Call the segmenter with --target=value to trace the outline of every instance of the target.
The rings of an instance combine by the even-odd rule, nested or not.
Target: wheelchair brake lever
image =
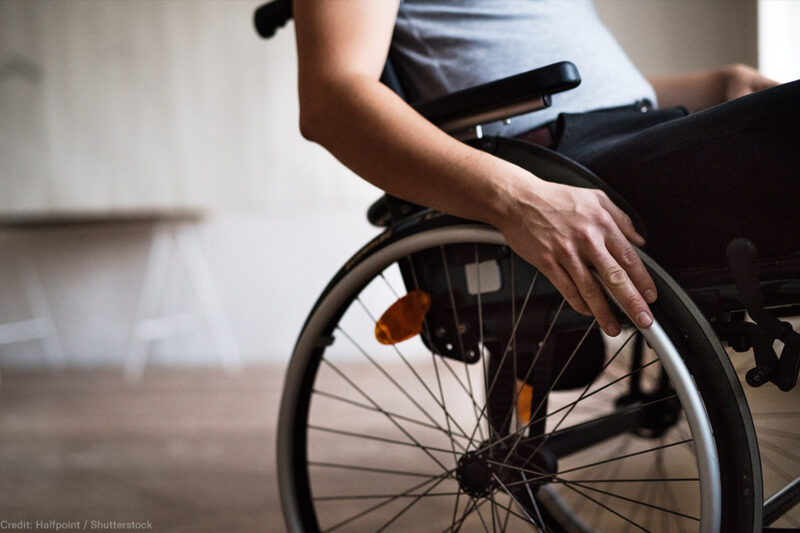
[[[755,246],[749,239],[738,238],[731,241],[726,248],[726,253],[728,264],[733,276],[736,287],[750,317],[762,328],[770,331],[780,329],[780,321],[764,308],[764,301],[758,279],[757,252]]]
[[[757,251],[754,244],[746,239],[738,238],[731,241],[726,248],[727,261],[740,297],[745,308],[755,324],[746,324],[748,340],[753,348],[756,366],[746,373],[746,379],[749,385],[757,387],[771,381],[784,391],[790,390],[795,386],[800,368],[800,335],[794,331],[789,323],[781,321],[764,307],[764,300],[758,277]],[[784,345],[779,358],[773,347],[774,340],[780,340]]]

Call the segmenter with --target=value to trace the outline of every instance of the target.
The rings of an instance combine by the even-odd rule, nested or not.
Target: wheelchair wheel
[[[756,531],[761,521],[761,479],[753,428],[736,375],[710,327],[687,298],[659,267],[642,255],[658,287],[659,300],[651,307],[664,335],[645,337],[629,324],[615,340],[604,337],[594,322],[573,312],[544,277],[508,249],[499,233],[487,227],[455,222],[446,217],[424,213],[383,233],[357,253],[332,280],[314,307],[300,335],[286,374],[278,428],[278,475],[285,520],[289,531]],[[426,305],[411,306],[420,334],[398,343],[383,318],[408,293]]]

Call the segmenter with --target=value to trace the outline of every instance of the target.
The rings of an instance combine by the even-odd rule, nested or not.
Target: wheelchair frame
[[[752,243],[741,238],[729,243],[727,269],[700,265],[694,269],[671,273],[710,322],[717,337],[738,352],[754,350],[755,366],[747,372],[746,381],[753,388],[771,382],[783,391],[794,390],[800,370],[800,335],[780,317],[800,315],[800,260],[794,257],[761,262]],[[481,124],[503,120],[549,106],[551,94],[578,86],[580,78],[574,64],[563,62],[415,105],[415,109],[446,132],[478,148],[513,162],[523,161],[525,167],[550,180],[577,186],[600,188],[630,215],[641,234],[647,230],[641,218],[629,204],[586,168],[548,149],[514,140],[482,137]],[[387,227],[386,231],[354,256],[342,272],[370,255],[395,233],[406,227],[441,215],[392,197],[385,196],[370,207],[368,217],[375,225]],[[768,527],[800,501],[800,476],[795,478],[763,504],[763,514],[756,508],[756,524],[764,523],[764,531],[777,530]],[[260,7],[255,14],[256,27],[262,36],[268,37],[291,16],[291,0],[278,0]],[[705,450],[703,457],[716,457],[710,429],[690,416],[693,436]],[[715,509],[703,508],[703,531],[718,530],[719,497],[704,485],[705,496]],[[676,350],[657,325],[643,333],[648,343],[668,355]],[[691,379],[675,380],[682,400],[699,412],[703,408],[701,399],[685,386]],[[403,97],[405,92],[391,62],[387,62],[381,81]],[[661,360],[670,377],[681,372],[680,358],[676,353]],[[478,227],[476,235],[488,242],[503,244],[496,238]],[[719,465],[704,462],[699,469],[712,470]],[[340,279],[334,278],[326,292],[335,289]],[[443,217],[447,224],[462,224],[459,220]],[[294,475],[282,464],[283,477]],[[784,345],[779,353],[774,349],[776,340]],[[285,454],[288,443],[280,441]]]

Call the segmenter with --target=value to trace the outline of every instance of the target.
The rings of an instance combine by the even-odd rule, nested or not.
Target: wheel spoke
[[[516,280],[515,275],[516,271],[515,267],[517,254],[512,253],[510,262],[511,282],[511,297],[510,301],[511,305],[511,321],[512,331],[517,319],[516,310]],[[517,340],[516,335],[512,335],[511,341],[512,355],[512,374],[516,382],[518,374],[518,369]],[[501,426],[503,428],[507,427],[515,411],[517,398],[515,394],[515,400],[511,402],[508,407],[507,413]],[[490,399],[487,393],[487,402]],[[501,367],[497,367],[499,373]]]
[[[480,407],[474,397],[469,391],[467,387],[449,363],[446,357],[439,358],[439,360],[444,366],[455,381],[468,397],[472,405],[473,410],[480,409]],[[474,428],[469,438],[468,436],[469,441],[468,445],[471,446],[474,440],[475,432]],[[453,420],[454,424],[455,420]]]
[[[638,333],[635,330],[622,344],[603,366],[595,377],[584,388],[577,399],[569,405],[569,409],[563,415],[555,425],[552,431],[547,434],[537,446],[537,448],[531,453],[531,457],[537,453],[547,442],[551,435],[557,432],[558,429],[565,420],[573,411],[576,406],[585,398],[588,391],[594,383],[599,375],[614,361],[631,339]],[[547,416],[552,416],[552,412]]]
[[[510,349],[512,341],[515,338],[517,329],[520,324],[534,287],[540,271],[537,270],[529,286],[521,309],[517,320],[513,328],[509,339],[503,351],[498,368],[502,368]],[[487,416],[488,398],[490,398],[499,377],[499,371],[493,378],[487,390],[486,395],[487,400],[484,404],[477,418],[478,427],[483,417]],[[475,432],[473,430],[473,438]]]
[[[455,496],[457,492],[436,492],[434,493],[423,493],[421,494],[411,493],[399,495],[391,494],[374,494],[352,495],[326,496],[319,496],[313,497],[314,501],[351,501],[375,499],[387,499],[391,498],[395,500],[400,499],[409,498],[417,499],[444,496]]]
[[[495,461],[487,460],[489,463],[531,474],[537,477],[528,480],[528,482],[535,482],[562,475],[567,473],[585,469],[644,454],[684,444],[692,441],[690,440],[683,440],[630,453],[616,457],[602,460],[579,466],[573,467],[550,474],[546,474],[514,465],[513,464],[499,463]],[[522,482],[513,482],[508,484],[508,486],[514,486],[522,484]]]
[[[561,370],[555,379],[551,380],[551,383],[534,410],[532,410],[531,419],[534,419],[542,407],[545,403],[547,398],[566,369],[572,361],[575,355],[583,344],[589,333],[596,323],[594,319],[591,324],[586,330],[577,345],[573,350],[566,362],[562,367]],[[506,461],[512,456],[522,438],[522,434],[517,433],[517,438],[507,454],[505,460]],[[533,452],[528,457],[525,462],[528,462],[540,448],[541,446]]]
[[[565,428],[552,431],[543,435],[540,440],[551,439],[549,450],[559,458],[565,457],[578,452],[586,448],[590,445],[606,441],[630,431],[641,419],[646,407],[665,402],[675,398],[674,393],[673,395],[630,406],[605,415],[596,417],[590,421],[584,422]],[[534,451],[528,454],[526,462],[530,461],[533,457],[543,446],[540,442]],[[532,439],[539,439],[539,436]]]
[[[460,527],[470,514],[481,506],[485,504],[488,500],[483,500],[471,499],[467,504],[464,511],[461,516],[458,520],[453,522],[450,526],[444,529],[442,533],[459,531]]]
[[[666,487],[666,492],[669,498],[669,502],[673,509],[679,508],[678,500],[675,493],[674,486],[675,485],[669,484]],[[659,459],[657,463],[657,471],[662,478],[666,478],[667,474],[665,468],[664,469],[663,455],[659,455]],[[681,529],[681,525],[676,515],[671,515],[674,522],[677,527],[677,531]],[[664,517],[664,525],[667,522],[666,517]]]
[[[435,424],[437,423],[408,392],[378,364],[360,346],[357,342],[342,329],[337,327],[337,331],[339,331],[347,337],[361,352],[365,357],[377,367],[392,384],[417,407]],[[344,379],[378,409],[383,413],[383,409],[368,395],[331,362],[326,359],[322,359],[326,364],[332,368]],[[396,420],[389,416],[386,417],[404,434],[417,445],[420,445],[415,438],[401,425]],[[423,447],[420,446],[432,460],[446,470],[446,467]],[[447,433],[445,429],[439,426],[442,432]]]
[[[446,420],[452,420],[461,433],[465,433],[465,432],[452,417],[444,404],[440,404],[438,399],[428,385],[422,378],[414,367],[400,351],[395,344],[391,344],[392,348],[408,369],[409,369],[416,379],[423,387],[430,396],[444,412]],[[359,297],[356,300],[364,311],[370,318],[373,323],[376,322],[374,315],[369,310]],[[439,426],[442,431],[446,431],[440,426]],[[404,390],[403,392],[410,398]],[[401,387],[398,383],[396,386]],[[396,382],[392,378],[392,382]],[[430,417],[432,421],[434,419]]]
[[[530,515],[525,508],[517,499],[513,494],[497,475],[493,473],[493,477],[511,499],[521,509],[525,515],[527,521],[535,525],[541,529],[541,525],[536,523],[534,519]]]
[[[387,528],[426,496],[431,491],[443,480],[441,480],[431,487],[422,494],[415,496],[409,503],[393,516],[381,527],[375,531],[379,532],[383,531]]]
[[[481,512],[479,508],[476,508],[476,514],[477,514],[485,532],[490,533],[487,525],[482,513]]]
[[[450,303],[452,310],[454,325],[459,346],[459,352],[464,365],[464,369],[468,390],[468,395],[472,401],[473,410],[477,421],[476,427],[480,435],[481,440],[485,440],[478,415],[478,409],[477,405],[474,401],[474,393],[466,356],[462,333],[461,324],[459,320],[448,265],[446,258],[444,247],[440,246],[441,259],[447,286]],[[470,439],[470,446],[472,443],[472,439]]]
[[[521,429],[525,429],[540,421],[544,420],[566,409],[590,398],[605,391],[631,375],[641,371],[648,366],[655,364],[658,360],[654,360],[641,367],[624,375],[605,385],[587,394],[582,398],[573,401],[537,419],[533,419]]]
[[[547,529],[538,506],[532,490],[529,483],[525,483],[525,488],[537,516],[542,529],[546,531]],[[524,472],[522,472],[521,475],[523,481],[527,482],[527,478]]]
[[[447,449],[430,446],[424,446],[416,442],[409,442],[372,435],[362,434],[364,433],[353,432],[309,424],[308,429],[345,436],[370,440],[377,441],[389,444],[411,447],[419,449],[430,456],[430,452],[439,452],[451,455],[451,450]],[[434,459],[444,470],[449,470],[438,461]]]
[[[565,480],[560,478],[556,478],[562,483],[568,486],[570,485],[575,486],[612,497],[615,498],[670,514],[699,522],[701,518],[679,512],[675,510],[669,509],[652,504],[645,501],[627,497],[613,492],[597,488],[590,485],[574,482],[570,480]]]
[[[431,348],[430,354],[434,370],[437,386],[438,387],[440,404],[445,415],[445,422],[449,432],[451,430],[451,421],[456,424],[460,431],[464,432],[450,414],[447,408],[439,367],[437,356]],[[405,257],[411,269],[415,291],[420,289],[414,264],[410,257]],[[423,326],[422,333],[428,340],[428,346],[433,346],[430,336],[430,331],[428,326],[427,313],[423,320]],[[451,438],[451,446],[455,455],[455,441]],[[458,505],[458,494],[456,500],[456,508]],[[467,447],[469,444],[469,437],[463,435],[468,439]]]
[[[334,365],[329,361],[324,361],[369,401],[373,403],[374,407],[387,416],[388,420],[410,440],[412,444],[422,451],[431,459],[444,470],[448,468],[430,452],[435,448],[423,446],[407,429],[391,416],[387,415],[383,409],[368,395],[362,391],[362,389],[355,384]],[[447,453],[454,453],[448,450]],[[313,427],[309,424],[309,428]],[[317,425],[316,429],[320,429]]]
[[[523,382],[527,382],[549,339],[552,331],[565,305],[566,301],[563,297],[546,331],[545,335],[541,341],[524,377],[521,381]],[[521,389],[515,393],[514,400],[504,421],[503,426],[509,423],[514,408],[519,400]],[[515,376],[517,375],[515,370]]]
[[[649,530],[629,518],[614,510],[590,496],[582,492],[571,485],[567,484],[566,487],[586,499],[594,503],[603,508],[622,519],[628,523],[634,526],[643,531],[648,532]]]
[[[529,518],[513,510],[512,505],[504,505],[496,501],[496,499],[492,496],[490,496],[492,503],[506,512],[505,521],[502,527],[501,531],[505,531],[508,525],[509,517],[513,515],[517,518],[527,523],[531,523]],[[509,500],[513,502],[513,497]]]
[[[483,302],[482,299],[482,290],[480,270],[479,265],[480,265],[478,245],[474,244],[475,260],[475,267],[477,282],[477,306],[479,329],[479,336],[478,349],[482,352],[478,355],[481,361],[483,376],[483,383],[488,382],[489,377],[486,361],[486,356],[484,346]],[[480,418],[476,416],[476,425],[480,427],[482,423]],[[486,430],[491,432],[491,426]],[[483,435],[482,429],[479,429],[481,435]],[[492,514],[494,517],[494,508],[492,508]],[[494,519],[493,521],[493,529],[494,527]],[[513,282],[512,289],[513,291]],[[513,292],[512,299],[513,301]]]
[[[370,514],[399,499],[420,489],[427,484],[434,480],[428,480],[414,486],[399,494],[388,497],[382,502],[380,502],[349,517],[339,522],[328,528],[322,531],[326,532],[334,531],[361,518]],[[433,482],[432,486],[428,488],[427,492],[431,491],[448,477],[444,475],[437,480]]]
[[[379,277],[383,280],[385,284],[393,295],[395,299],[399,299],[400,297],[399,293],[396,291],[392,285],[385,276],[383,272],[379,273]]]
[[[616,462],[612,463],[609,463],[601,467],[602,474],[613,477],[617,476],[624,465],[624,462]],[[617,456],[627,452],[632,443],[630,439],[623,439],[619,446],[616,446],[611,456]],[[596,507],[592,507],[595,511],[594,515],[598,515],[602,512],[602,508]],[[591,502],[585,499],[580,499],[579,502],[584,505],[590,505]],[[630,528],[630,525],[626,523],[626,528]],[[651,485],[647,485],[648,488]]]
[[[355,406],[365,410],[379,413],[420,426],[439,431],[444,429],[435,425],[387,410],[384,410],[331,393],[314,389],[312,392],[317,395],[322,396],[340,402]],[[468,439],[466,434],[454,432],[449,428],[445,432],[450,438],[459,437],[464,439]],[[459,445],[460,448],[464,449],[463,445]]]
[[[432,478],[438,478],[440,474],[433,474],[398,470],[386,469],[347,464],[312,461],[308,461],[308,465],[319,468],[326,468],[350,470],[402,476]]]
[[[559,408],[559,409],[525,425],[517,431],[509,434],[504,437],[493,442],[476,451],[482,453],[505,442],[506,441],[519,435],[525,428],[530,426],[539,420],[543,420],[562,410],[564,408]],[[661,398],[640,404],[635,405],[619,411],[618,413],[625,413],[672,399],[676,397],[676,395],[672,395],[667,397]],[[566,428],[559,431],[563,433],[571,428]],[[545,436],[551,434],[545,432]],[[692,439],[688,437],[687,441]]]
[[[461,496],[462,493],[460,489],[459,491],[456,495],[455,502],[452,515],[451,524],[453,524],[456,522],[456,518],[458,515],[458,509]]]
[[[571,479],[566,482],[581,483],[587,484],[596,483],[642,483],[665,482],[699,482],[699,477],[680,477],[676,478],[666,477],[655,477],[653,478],[603,478]],[[565,483],[560,478],[550,482],[553,483]]]

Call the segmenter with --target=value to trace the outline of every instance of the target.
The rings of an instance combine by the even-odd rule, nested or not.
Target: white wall
[[[198,208],[213,214],[200,225],[201,239],[235,335],[248,362],[285,361],[308,308],[339,265],[376,231],[364,222],[364,210],[378,192],[351,175],[321,149],[301,140],[296,128],[295,59],[291,26],[270,42],[259,41],[252,32],[250,18],[256,1],[127,0],[123,2],[3,0],[0,7],[0,216],[42,216]],[[14,268],[20,247],[31,255],[40,270],[68,362],[75,365],[120,364],[124,357],[145,267],[151,225],[145,224],[57,226],[7,233],[0,241],[0,322],[24,318],[29,314]],[[756,62],[753,2],[736,0],[598,0],[598,10],[645,74],[680,72],[735,61]],[[201,332],[157,344],[153,359],[164,364],[216,363],[207,333]],[[40,365],[44,358],[39,342],[0,345],[0,365]],[[197,307],[181,266],[173,265],[166,297],[172,310]]]
[[[3,0],[0,11],[0,221],[115,218],[154,213],[165,216],[185,210],[210,212],[211,216],[201,224],[200,233],[234,333],[247,361],[285,360],[309,305],[341,263],[376,231],[363,220],[367,205],[381,193],[350,173],[322,149],[301,139],[297,128],[296,57],[291,24],[270,41],[259,40],[252,27],[253,0],[127,0],[123,2]],[[145,270],[151,224],[111,224],[8,229],[0,243],[0,324],[31,316],[16,271],[18,249],[28,250],[40,271],[69,364],[119,364],[124,358]],[[215,363],[208,334],[202,332],[155,344],[155,359],[168,363]],[[180,263],[173,265],[165,305],[179,311],[194,308],[197,304]],[[44,360],[39,341],[0,345],[0,364],[38,365]]]
[[[3,162],[0,195],[0,216],[167,210],[174,208],[240,208],[277,209],[287,204],[327,206],[334,202],[360,205],[373,192],[353,178],[324,152],[303,142],[297,130],[296,59],[291,26],[267,42],[256,37],[251,20],[256,1],[132,0],[99,2],[92,0],[5,0],[0,5],[0,158]]]
[[[595,8],[638,68],[647,76],[674,74],[739,62],[757,66],[758,59],[757,42],[757,21],[758,9],[756,0],[594,0]]]

